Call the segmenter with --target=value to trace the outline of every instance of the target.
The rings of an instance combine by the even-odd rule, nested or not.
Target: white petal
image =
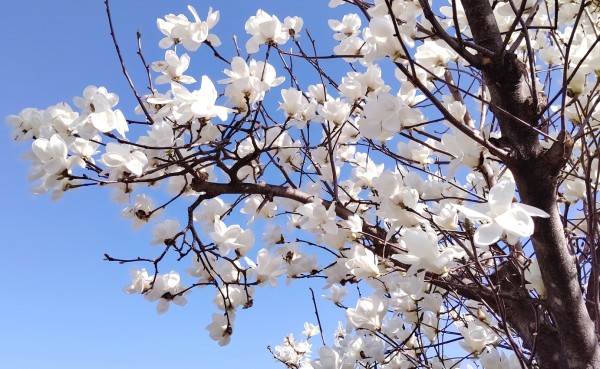
[[[48,140],[44,138],[40,138],[35,140],[32,144],[32,150],[35,155],[40,161],[45,162],[51,159],[52,155],[48,153],[47,148],[49,144]]]
[[[524,212],[530,216],[534,216],[547,218],[551,216],[546,212],[540,209],[526,204],[518,203],[517,204],[513,204],[514,207],[517,207],[524,211]]]
[[[125,161],[125,159],[120,155],[116,153],[107,153],[103,155],[102,156],[102,160],[105,164],[106,165],[110,167],[118,167],[122,165]]]
[[[169,301],[161,298],[158,303],[156,307],[157,313],[160,314],[164,314],[169,308]]]
[[[68,152],[66,144],[62,138],[57,134],[54,134],[50,139],[48,143],[48,149],[54,158],[55,157],[61,157],[66,158]]]
[[[483,221],[487,223],[491,223],[492,219],[488,216],[465,206],[453,204],[453,207],[467,217],[468,219],[473,220]]]
[[[114,128],[113,125],[109,123],[109,115],[113,112],[109,111],[94,113],[90,114],[90,119],[94,127],[98,130],[105,133],[110,131]]]
[[[418,262],[421,259],[413,255],[405,254],[396,254],[392,256],[391,257],[391,258],[398,261],[402,263],[411,265]]]
[[[501,227],[510,232],[521,237],[525,237],[529,236],[533,234],[534,228],[534,224],[532,218],[524,211],[519,208],[515,207],[508,212],[507,212],[495,218],[495,220]]]
[[[494,243],[498,241],[502,234],[502,227],[495,223],[491,223],[480,226],[474,234],[474,241],[477,246],[486,246]]]
[[[505,180],[497,184],[490,189],[488,201],[492,210],[496,214],[502,214],[510,209],[515,191],[515,183],[509,180]]]
[[[129,160],[125,165],[128,170],[133,174],[137,176],[141,175],[143,171],[143,164],[141,163],[137,160]]]

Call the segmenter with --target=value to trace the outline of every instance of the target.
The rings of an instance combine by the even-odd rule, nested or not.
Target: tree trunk
[[[547,151],[541,147],[537,132],[533,129],[538,123],[536,99],[523,94],[523,84],[527,77],[527,69],[514,55],[502,49],[503,41],[488,0],[462,0],[463,5],[475,43],[487,49],[494,56],[478,67],[482,72],[491,95],[490,109],[498,120],[502,136],[500,144],[509,152],[509,157],[503,159],[513,174],[523,203],[539,208],[550,214],[549,218],[535,218],[535,232],[531,238],[547,292],[547,299],[538,302],[525,296],[527,303],[506,301],[505,316],[531,351],[535,348],[534,355],[543,368],[600,368],[600,346],[595,333],[594,324],[587,310],[578,278],[576,262],[568,247],[559,212],[557,200],[558,177],[570,155],[572,144],[568,135],[562,132],[553,146]]]

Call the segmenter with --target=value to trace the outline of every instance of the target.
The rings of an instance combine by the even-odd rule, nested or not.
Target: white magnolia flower
[[[49,140],[45,138],[39,138],[34,141],[32,145],[32,151],[41,164],[46,174],[52,175],[59,174],[68,168],[68,158],[67,160],[68,149],[66,143],[60,135],[54,134]]]
[[[495,343],[499,338],[497,334],[489,327],[484,323],[477,320],[472,320],[467,322],[467,325],[457,327],[465,340],[458,343],[468,352],[478,354],[487,346]]]
[[[365,56],[366,62],[372,62],[376,59],[388,56],[395,61],[405,58],[405,52],[400,42],[396,33],[396,28],[389,15],[375,16],[370,20],[369,27],[363,31],[365,41],[371,46]],[[400,36],[405,44],[412,46],[413,42],[410,38],[410,33],[401,32]]]
[[[304,335],[308,338],[315,336],[320,333],[320,331],[319,327],[313,324],[306,322],[304,324],[304,331],[301,333]]]
[[[326,101],[321,105],[318,108],[319,115],[324,119],[338,126],[343,124],[347,120],[349,115],[351,111],[351,106],[343,100],[338,98],[334,99],[330,99]]]
[[[113,93],[109,93],[105,87],[97,87],[92,85],[85,88],[83,92],[83,97],[74,97],[73,101],[76,106],[81,109],[81,116],[71,125],[81,131],[86,123],[91,123],[96,130],[106,133],[115,130],[125,139],[125,133],[129,130],[127,122],[123,114],[120,110],[112,110],[113,107],[117,105],[119,99],[117,95]]]
[[[286,28],[282,24],[276,16],[269,15],[261,9],[259,9],[255,16],[251,16],[245,24],[245,31],[252,36],[246,43],[246,49],[249,54],[255,53],[259,50],[259,46],[264,43],[270,43],[283,44],[288,41],[290,35]]]
[[[172,146],[174,142],[175,138],[172,125],[167,121],[155,121],[150,131],[147,130],[148,136],[141,136],[138,140],[138,144],[151,147],[158,147],[167,148]]]
[[[481,159],[481,155],[483,151],[483,147],[465,134],[457,130],[454,134],[447,133],[442,136],[441,141],[440,148],[453,156],[449,165],[447,175],[449,178],[453,177],[460,165],[464,165],[472,169],[477,167]]]
[[[124,292],[130,294],[142,294],[146,292],[150,287],[153,278],[148,275],[146,269],[142,269],[140,270],[132,270],[131,275],[132,283],[124,287]]]
[[[448,62],[455,61],[459,56],[441,40],[432,41],[430,40],[425,40],[423,44],[418,47],[414,58],[427,70],[438,77],[442,77],[446,69],[445,68]]]
[[[289,88],[281,91],[283,102],[279,104],[279,109],[283,110],[286,117],[290,118],[290,122],[300,128],[304,128],[307,122],[315,117],[317,105],[314,101],[309,102],[307,98],[303,96],[302,91],[293,88]]]
[[[387,299],[374,295],[368,298],[360,298],[357,302],[356,308],[350,308],[346,310],[346,314],[347,322],[349,327],[375,330],[379,330],[382,324],[383,318],[387,311],[387,306],[388,304]]]
[[[207,121],[217,116],[221,121],[225,121],[231,110],[223,106],[216,105],[218,94],[214,85],[209,77],[203,76],[201,82],[201,86],[199,90],[189,91],[182,85],[172,85],[176,107],[174,114],[178,121],[183,122],[187,122],[192,118],[199,118]],[[217,135],[221,132],[216,130]],[[213,125],[207,124],[205,127]],[[204,136],[204,128],[202,133]]]
[[[202,202],[196,209],[193,214],[193,220],[197,222],[201,222],[205,224],[204,229],[205,233],[213,229],[213,223],[228,211],[231,205],[225,203],[220,197],[216,197]]]
[[[159,29],[165,36],[159,43],[159,46],[164,49],[169,48],[175,44],[180,44],[190,51],[196,51],[203,42],[209,42],[214,46],[219,46],[221,43],[217,36],[208,32],[219,22],[219,11],[212,12],[212,8],[210,8],[205,22],[201,20],[195,8],[189,5],[188,8],[192,14],[194,19],[191,23],[185,15],[181,14],[177,15],[171,14],[166,15],[164,19],[157,19],[157,25]]]
[[[189,84],[197,82],[194,78],[183,74],[189,67],[190,63],[190,58],[188,54],[184,54],[180,57],[172,50],[167,50],[165,53],[165,60],[152,63],[152,69],[156,72],[164,74],[156,78],[156,84],[177,83]]]
[[[143,225],[147,223],[152,218],[158,216],[160,212],[155,207],[154,203],[150,197],[145,194],[138,194],[135,199],[134,204],[122,210],[121,215],[125,218],[132,218],[134,222],[133,225],[134,229],[139,229]]]
[[[244,230],[238,225],[234,225],[228,226],[215,215],[214,228],[214,232],[211,232],[209,235],[219,247],[219,251],[223,256],[227,256],[231,251],[235,251],[237,255],[242,256],[246,254],[246,253],[254,243],[254,238],[253,233],[250,229]]]
[[[43,117],[44,111],[32,108],[25,108],[17,115],[9,115],[6,119],[7,123],[13,128],[12,135],[13,139],[18,140],[27,140],[35,137],[40,138],[45,136],[40,133],[47,125]]]
[[[172,238],[180,231],[181,227],[178,221],[172,219],[168,219],[163,222],[156,224],[152,232],[153,239],[150,245],[170,244],[176,241]]]
[[[338,33],[336,33],[333,37],[336,40],[341,41],[349,37],[357,36],[360,34],[361,20],[360,15],[353,13],[344,15],[341,22],[337,20],[333,19],[328,20],[329,28]]]
[[[334,284],[330,287],[330,291],[329,295],[323,295],[324,298],[331,301],[336,305],[341,304],[341,301],[347,296],[348,292],[346,288],[346,287],[338,285],[339,284]]]
[[[497,350],[494,346],[488,346],[483,352],[479,354],[480,359],[485,369],[520,369],[521,367],[519,360],[515,354],[507,355],[506,352]]]
[[[287,31],[290,36],[294,39],[297,39],[301,30],[303,26],[303,19],[297,16],[291,17],[287,16],[284,20],[284,27]]]
[[[144,167],[148,162],[146,155],[141,151],[128,144],[122,144],[111,142],[106,145],[106,152],[101,158],[105,165],[116,170],[125,171],[139,177],[143,173]]]
[[[376,95],[368,97],[367,102],[362,113],[362,118],[359,122],[361,132],[365,137],[382,141],[388,140],[396,133],[400,132],[403,128],[412,126],[423,122],[423,117],[419,110],[409,106],[401,96],[394,96],[387,92],[383,91],[379,91]]]
[[[323,229],[326,233],[336,234],[338,229],[336,222],[335,204],[333,202],[328,209],[320,203],[311,202],[300,206],[295,211],[302,216],[300,219],[300,227],[303,229],[307,229],[313,232]]]
[[[150,290],[144,296],[146,300],[151,301],[159,300],[157,307],[157,311],[160,315],[164,313],[169,309],[170,301],[180,306],[184,306],[187,302],[184,296],[185,287],[180,282],[180,277],[177,271],[172,271],[166,274],[156,276]]]
[[[253,286],[233,285],[220,286],[216,292],[212,302],[219,310],[226,311],[234,311],[238,307],[250,306],[254,291]]]
[[[459,205],[455,205],[456,209],[465,215],[469,219],[483,223],[476,231],[473,237],[475,244],[479,246],[485,246],[490,245],[498,241],[505,234],[506,240],[509,244],[514,244],[522,237],[527,237],[532,235],[534,231],[534,225],[532,216],[543,217],[547,218],[550,215],[544,211],[529,205],[513,202],[516,187],[514,182],[510,180],[504,180],[494,186],[490,190],[487,203],[471,205],[470,207]]]
[[[268,284],[272,287],[276,286],[278,277],[279,277],[285,273],[285,269],[283,266],[284,259],[279,255],[271,255],[267,249],[263,248],[258,253],[256,259],[256,264],[252,265],[256,273],[256,278],[259,285]]]
[[[225,94],[229,99],[229,103],[233,104],[239,109],[243,110],[247,109],[248,102],[254,104],[263,99],[267,91],[271,88],[280,85],[286,79],[283,77],[277,77],[275,68],[271,64],[251,59],[249,65],[242,57],[233,57],[231,64],[231,70],[224,70],[224,73],[229,77],[218,81],[219,84],[228,84],[225,90]]]
[[[209,332],[210,338],[218,342],[219,346],[225,346],[230,342],[233,331],[233,320],[235,316],[234,311],[230,311],[226,314],[212,314],[212,321],[206,328]]]
[[[326,346],[324,346],[319,349],[319,359],[310,362],[310,366],[314,369],[341,369],[343,364],[342,360],[339,353],[335,350]]]
[[[311,352],[311,346],[308,342],[304,340],[299,342],[295,340],[294,336],[290,334],[286,337],[285,337],[283,345],[279,345],[275,346],[274,353],[275,358],[283,363],[287,366],[291,368],[299,368],[304,356]]]
[[[375,277],[379,275],[378,260],[372,251],[360,244],[354,244],[350,251],[351,256],[346,263],[347,268],[350,269],[351,273],[360,279],[371,277]]]
[[[460,248],[451,246],[442,248],[438,243],[437,236],[432,232],[426,232],[418,228],[405,229],[401,239],[401,245],[407,249],[407,253],[393,255],[392,258],[401,262],[412,266],[407,274],[411,275],[419,269],[422,268],[429,272],[439,274],[443,274],[447,272],[450,265],[455,258],[460,258],[464,253]]]

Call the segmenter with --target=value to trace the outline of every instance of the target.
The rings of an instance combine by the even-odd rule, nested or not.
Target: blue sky
[[[28,162],[21,158],[30,143],[11,143],[8,126],[0,124],[0,169],[3,177],[0,213],[0,265],[5,285],[0,303],[0,368],[62,368],[129,368],[133,366],[149,368],[279,368],[266,349],[267,344],[277,345],[290,331],[299,336],[304,321],[315,322],[308,284],[299,281],[287,289],[259,289],[254,309],[239,312],[232,343],[223,349],[210,339],[204,328],[215,310],[211,303],[212,293],[193,292],[186,307],[173,306],[167,314],[158,317],[154,305],[137,296],[128,296],[120,291],[129,280],[130,267],[102,261],[104,252],[116,255],[136,255],[137,250],[146,250],[150,238],[148,229],[136,232],[119,215],[122,206],[110,203],[108,192],[96,189],[71,192],[58,202],[52,202],[48,196],[33,196],[27,181]],[[27,1],[5,1],[0,17],[5,30],[0,37],[4,49],[0,72],[0,117],[15,114],[25,107],[43,108],[79,95],[88,84],[104,86],[121,97],[120,108],[131,117],[134,105],[112,46],[102,0],[73,0]],[[341,13],[327,10],[327,0],[285,1],[214,0],[193,2],[203,18],[209,6],[221,10],[221,22],[214,31],[229,45],[228,34],[237,33],[242,46],[246,39],[243,29],[244,21],[260,7],[283,18],[287,15],[301,15],[314,34],[330,43],[331,34],[326,28],[326,20]],[[135,54],[137,28],[142,30],[148,61],[159,60],[163,55],[156,45],[161,36],[155,25],[156,19],[168,13],[187,13],[187,1],[163,0],[113,0],[113,16],[122,48],[135,80],[143,87],[143,73]],[[325,309],[326,301],[320,299],[327,331],[333,330],[342,311]],[[205,59],[191,61],[206,67],[210,74],[223,68],[204,53]],[[233,55],[232,50],[223,46],[224,55]]]

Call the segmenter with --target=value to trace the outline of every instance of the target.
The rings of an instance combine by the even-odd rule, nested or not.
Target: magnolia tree
[[[124,291],[156,302],[160,314],[172,304],[184,305],[189,294],[198,288],[214,290],[214,313],[207,329],[211,338],[225,346],[235,331],[236,311],[252,307],[256,289],[302,278],[325,290],[325,298],[340,309],[342,321],[331,340],[321,333],[318,310],[308,313],[303,339],[290,335],[270,353],[289,368],[339,369],[344,368],[600,368],[600,291],[598,205],[598,126],[600,94],[600,3],[580,0],[435,1],[415,0],[332,0],[322,6],[345,8],[347,15],[327,21],[336,42],[334,50],[321,50],[301,18],[258,11],[246,23],[238,39],[223,41],[213,32],[221,13],[210,8],[204,18],[190,5],[186,14],[169,14],[157,21],[165,59],[147,63],[141,48],[138,52],[148,71],[148,90],[136,88],[127,71],[113,32],[108,0],[105,4],[115,46],[125,75],[139,104],[130,120],[117,108],[118,96],[104,87],[88,86],[72,105],[63,102],[43,110],[29,108],[7,118],[16,140],[31,142],[33,192],[57,198],[74,189],[96,187],[111,190],[115,201],[124,204],[123,216],[152,233],[154,250],[131,260],[105,255],[107,260],[141,265]],[[197,78],[186,73],[194,55],[222,64],[223,74]],[[176,258],[179,270],[165,264]]]

